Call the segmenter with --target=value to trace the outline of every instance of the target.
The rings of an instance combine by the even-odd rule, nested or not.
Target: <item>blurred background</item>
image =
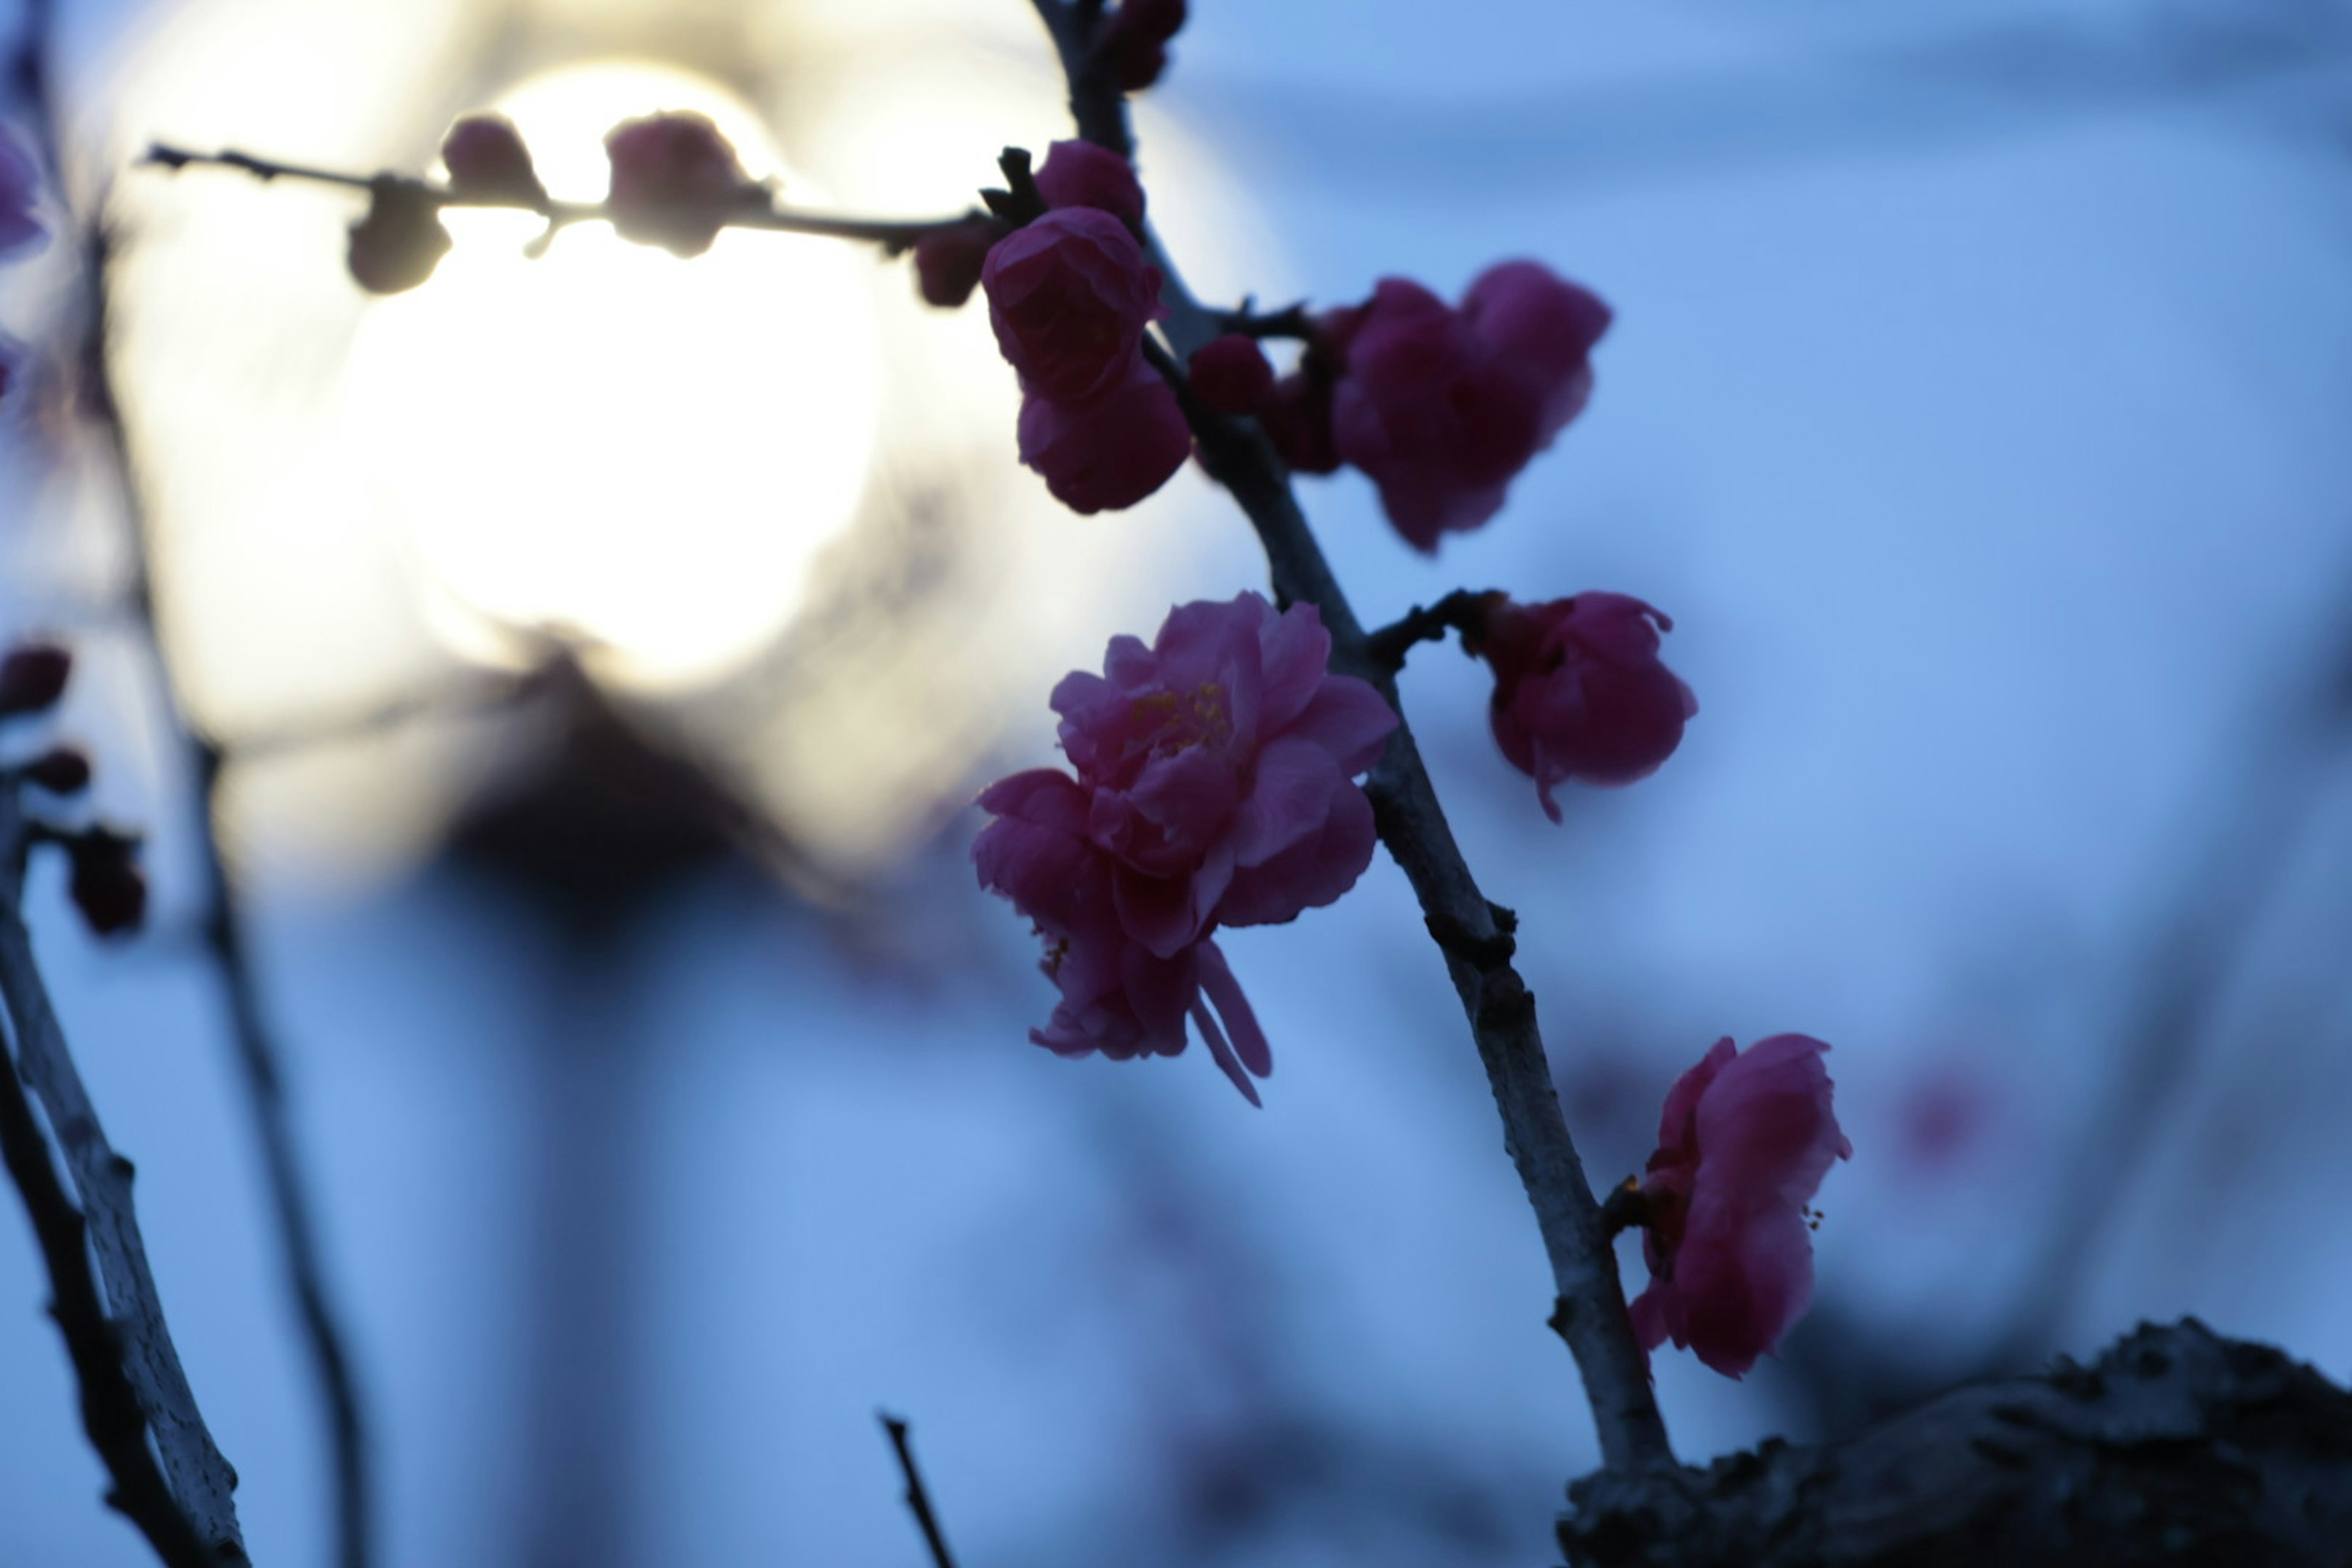
[[[518,120],[557,195],[598,195],[604,128],[656,108],[702,109],[798,203],[918,217],[960,210],[1008,142],[1042,149],[1066,124],[1048,48],[1022,0],[70,0],[55,8],[53,77],[7,109],[20,142],[58,127],[50,247],[0,274],[0,324],[24,345],[0,433],[0,633],[68,636],[82,663],[59,727],[100,758],[97,814],[145,829],[157,903],[143,937],[92,942],[44,865],[28,899],[43,960],[114,1142],[139,1162],[143,1224],[172,1323],[263,1565],[328,1560],[330,1456],[212,953],[209,817],[241,916],[369,1426],[386,1564],[916,1564],[877,1406],[905,1412],[963,1563],[1516,1565],[1546,1560],[1562,1482],[1597,1461],[1534,1231],[1438,957],[1385,859],[1337,907],[1222,940],[1276,1048],[1265,1110],[1251,1112],[1204,1059],[1067,1063],[1025,1043],[1052,1001],[1025,925],[971,881],[975,787],[1053,757],[1049,685],[1180,601],[1264,584],[1246,523],[1193,471],[1130,514],[1070,517],[1013,460],[1014,387],[977,310],[928,310],[903,267],[817,239],[734,232],[690,264],[583,228],[525,262],[530,228],[476,213],[427,288],[371,300],[341,265],[350,193],[130,168],[151,138],[344,167],[425,171],[453,116],[493,105]],[[1931,1389],[2184,1313],[2352,1374],[2352,8],[2336,0],[1661,3],[1202,1],[1139,121],[1154,219],[1204,298],[1351,301],[1392,271],[1453,294],[1493,259],[1537,256],[1616,305],[1593,405],[1486,531],[1412,556],[1357,475],[1303,483],[1303,499],[1368,620],[1463,585],[1636,593],[1676,616],[1667,652],[1703,710],[1663,773],[1546,820],[1486,736],[1480,668],[1426,647],[1404,678],[1409,711],[1486,891],[1516,908],[1570,1118],[1597,1184],[1639,1166],[1666,1085],[1721,1035],[1823,1037],[1855,1156],[1825,1184],[1812,1317],[1743,1384],[1663,1353],[1658,1384],[1682,1455],[1843,1433]],[[138,1564],[146,1548],[105,1510],[26,1227],[0,1220],[0,1562]]]

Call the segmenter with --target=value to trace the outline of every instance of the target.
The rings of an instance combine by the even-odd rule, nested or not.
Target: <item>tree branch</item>
[[[13,790],[0,788],[0,987],[16,1050],[0,1097],[16,1099],[18,1079],[38,1097],[79,1196],[80,1212],[69,1226],[58,1209],[65,1196],[44,1190],[47,1148],[25,1146],[26,1125],[13,1106],[0,1109],[10,1121],[8,1162],[41,1237],[58,1297],[56,1311],[82,1384],[85,1423],[117,1480],[111,1502],[134,1520],[168,1563],[216,1568],[247,1563],[233,1503],[236,1477],[203,1422],[169,1334],[139,1231],[131,1194],[133,1166],[110,1147],[71,1056],[35,962],[20,904],[29,828]],[[105,1302],[92,1300],[82,1268],[59,1268],[68,1230],[85,1224]],[[152,1431],[162,1471],[152,1477],[129,1451],[143,1446]],[[127,1388],[142,1429],[131,1433],[120,1398]],[[167,1481],[163,1500],[153,1494],[157,1480]]]
[[[1175,354],[1147,342],[1147,352],[1175,388],[1194,432],[1203,468],[1233,494],[1262,540],[1279,602],[1314,604],[1333,640],[1332,668],[1370,680],[1400,715],[1400,725],[1366,786],[1381,839],[1412,887],[1433,932],[1454,933],[1442,947],[1504,1123],[1505,1141],[1537,1217],[1558,1298],[1550,1322],[1577,1361],[1607,1466],[1630,1470],[1672,1462],[1671,1447],[1650,1385],[1647,1358],[1633,1338],[1609,1230],[1565,1123],[1538,1030],[1534,998],[1509,962],[1503,927],[1460,854],[1403,714],[1392,668],[1381,665],[1291,491],[1287,471],[1255,422],[1219,417],[1190,396],[1180,361],[1217,333],[1218,321],[1189,295],[1156,238],[1148,238],[1171,310],[1163,323]],[[1123,100],[1108,83],[1075,68],[1067,15],[1057,0],[1034,0],[1062,55],[1082,134],[1129,156]],[[1106,141],[1088,127],[1118,127],[1119,142]]]
[[[2088,1563],[2239,1563],[2273,1568],[2342,1568],[2352,1535],[2352,1395],[2273,1348],[2218,1337],[2192,1318],[2171,1327],[2141,1326],[2088,1368],[2063,1361],[2046,1374],[1966,1385],[1842,1445],[1801,1449],[1776,1441],[1698,1468],[1601,1474],[1575,1483],[1558,1536],[1571,1568],[2053,1568]]]
[[[909,1422],[883,1411],[877,1414],[892,1445],[906,1484],[905,1500],[921,1531],[936,1568],[956,1568],[929,1497],[920,1471],[911,1451]]]

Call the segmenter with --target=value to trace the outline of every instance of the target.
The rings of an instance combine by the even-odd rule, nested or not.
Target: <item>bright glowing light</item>
[[[354,344],[346,380],[350,429],[365,474],[403,512],[425,563],[460,602],[494,621],[580,637],[604,647],[607,672],[638,686],[674,686],[710,679],[772,637],[798,605],[811,559],[854,518],[874,445],[878,375],[865,254],[834,240],[731,231],[691,262],[620,240],[601,224],[565,231],[539,261],[520,253],[540,225],[524,215],[453,211],[447,223],[458,244],[425,287],[372,305]],[[606,182],[602,136],[617,121],[662,109],[696,109],[715,120],[757,176],[778,165],[759,121],[719,87],[673,68],[631,60],[572,67],[529,81],[501,100],[556,195],[596,199]]]

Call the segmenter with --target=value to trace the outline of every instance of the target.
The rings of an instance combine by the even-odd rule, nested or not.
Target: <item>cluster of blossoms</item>
[[[1031,1037],[1063,1056],[1176,1055],[1186,1047],[1188,1016],[1198,1027],[1214,1059],[1253,1104],[1259,1099],[1250,1079],[1271,1073],[1270,1050],[1212,936],[1219,927],[1280,923],[1339,899],[1368,868],[1376,838],[1370,805],[1353,780],[1373,765],[1399,720],[1368,682],[1328,672],[1331,638],[1311,605],[1280,611],[1247,592],[1227,603],[1198,602],[1172,609],[1152,647],[1122,636],[1108,645],[1102,676],[1075,671],[1052,694],[1073,774],[1048,768],[1016,773],[986,790],[979,804],[995,817],[972,848],[982,884],[1010,899],[1048,944],[1044,968],[1063,994],[1049,1024]]]

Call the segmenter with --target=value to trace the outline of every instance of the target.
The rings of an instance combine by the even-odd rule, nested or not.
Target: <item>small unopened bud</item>
[[[961,306],[979,285],[989,251],[1002,238],[1013,231],[1013,226],[996,218],[976,217],[927,232],[913,246],[914,264],[922,298],[933,306],[950,309]]]
[[[35,642],[17,647],[0,662],[0,717],[10,717],[46,710],[56,704],[65,689],[71,669],[71,655],[65,647]]]
[[[425,282],[454,243],[439,219],[438,204],[431,194],[415,182],[381,175],[371,183],[372,202],[366,216],[351,226],[348,262],[352,278],[368,292],[392,295],[413,289]]]
[[[73,795],[88,787],[91,778],[91,766],[86,755],[72,748],[58,748],[51,751],[24,767],[22,776],[43,788],[58,795]]]
[[[147,885],[135,858],[139,841],[100,827],[67,841],[71,861],[70,896],[94,933],[105,937],[133,930],[143,922],[147,900]]]
[[[500,115],[478,114],[458,119],[447,134],[440,150],[453,192],[468,199],[539,207],[547,201],[547,193],[535,170],[530,154],[513,124]]]
[[[625,121],[608,132],[604,143],[612,168],[608,206],[614,231],[626,240],[661,247],[684,258],[706,253],[729,218],[758,197],[761,191],[742,170],[735,150],[707,116],[695,112],[672,111]]]

